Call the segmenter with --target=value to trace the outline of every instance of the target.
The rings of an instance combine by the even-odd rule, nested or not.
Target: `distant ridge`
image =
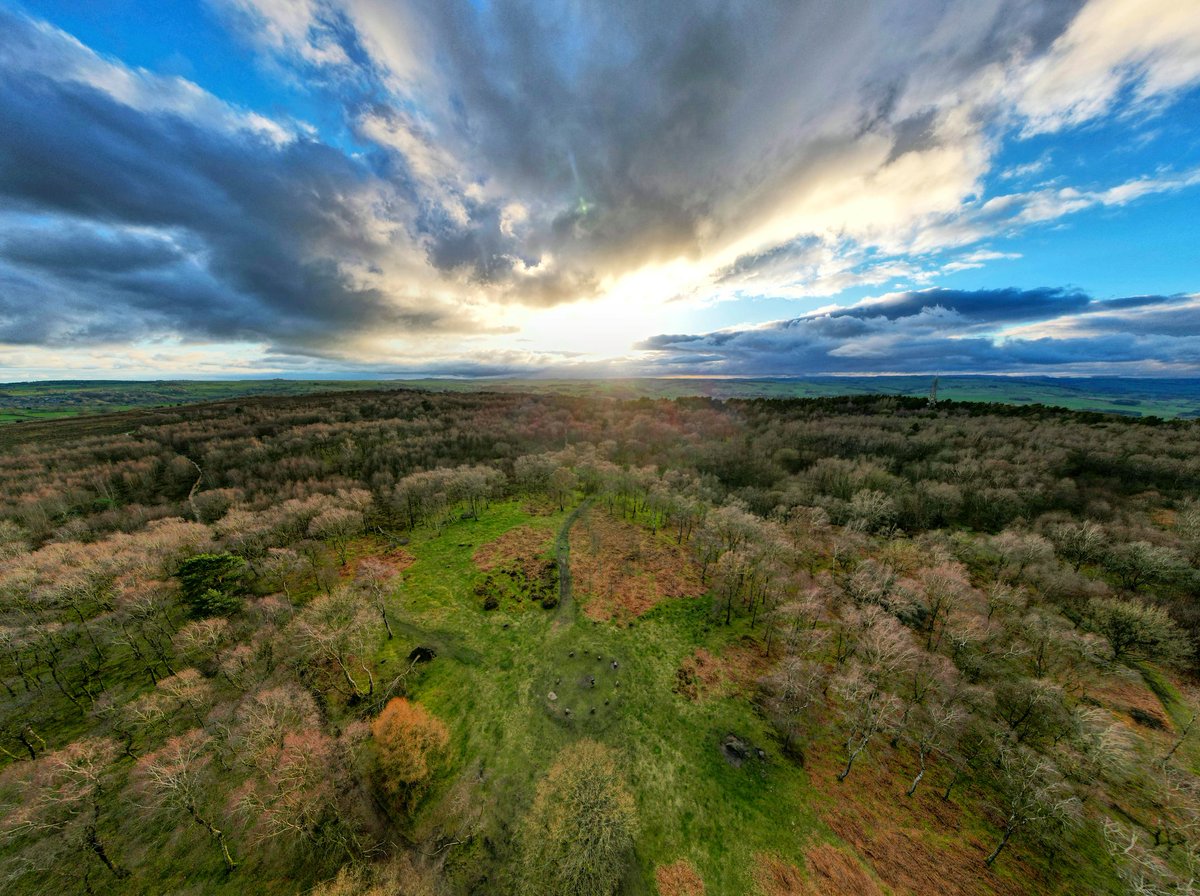
[[[752,378],[643,378],[549,379],[517,378],[277,379],[124,381],[116,380],[67,380],[0,384],[0,424],[255,396],[282,396],[375,389],[415,388],[436,391],[520,391],[603,396],[622,399],[704,396],[715,398],[795,398],[877,394],[928,397],[933,377],[925,375],[881,375],[871,376],[762,377]],[[1200,378],[1073,377],[962,375],[938,377],[938,401],[995,402],[1020,405],[1036,404],[1136,417],[1200,418]]]

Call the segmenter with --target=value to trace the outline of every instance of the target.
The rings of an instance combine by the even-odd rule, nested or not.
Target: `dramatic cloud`
[[[571,365],[577,354],[618,360],[635,340],[669,326],[672,314],[750,298],[811,301],[863,289],[908,291],[775,327],[845,341],[822,354],[846,361],[873,354],[892,328],[926,321],[930,331],[989,341],[987,326],[1093,314],[1092,302],[1073,290],[949,292],[912,314],[917,288],[1023,255],[986,241],[1196,188],[1200,170],[1190,156],[1094,170],[1081,182],[1048,176],[1048,157],[998,170],[1006,148],[1091,124],[1150,120],[1200,81],[1200,19],[1175,0],[998,0],[820,4],[773,0],[688,5],[656,0],[555,4],[525,0],[209,0],[210,9],[248,53],[239,64],[280,85],[263,109],[242,108],[187,80],[128,65],[0,2],[0,337],[0,345],[52,349],[150,342],[256,347],[271,363],[460,367]],[[720,365],[724,360],[684,352],[670,364]],[[319,127],[303,120],[313,103],[332,117]],[[746,337],[774,357],[768,337]]]
[[[1113,373],[1121,370],[1194,373],[1200,366],[1200,296],[1140,296],[1104,301],[1093,300],[1080,293],[1052,289],[963,291],[933,289],[872,298],[848,308],[831,310],[748,329],[728,330],[702,335],[660,335],[644,341],[639,347],[649,354],[645,369],[666,373],[682,369],[718,375],[796,375],[923,372],[978,373],[1005,371],[1056,373]]]
[[[403,238],[416,200],[402,180],[385,181],[360,162],[317,141],[267,125],[169,78],[161,81],[100,61],[68,37],[0,12],[0,40],[18,45],[0,57],[13,76],[0,80],[0,119],[18,124],[0,137],[0,194],[9,210],[0,219],[0,342],[63,344],[175,332],[202,339],[268,342],[299,350],[325,350],[383,327],[399,335],[474,326],[460,305],[380,287],[372,270],[404,268],[405,254],[414,278],[424,269],[423,259]],[[34,43],[48,76],[21,65],[23,43]],[[190,102],[170,100],[172,93],[182,93]]]

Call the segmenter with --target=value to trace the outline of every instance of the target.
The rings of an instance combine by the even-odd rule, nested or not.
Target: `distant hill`
[[[848,377],[844,376],[759,378],[465,379],[310,380],[285,379],[208,381],[192,380],[135,381],[74,380],[0,384],[0,424],[253,396],[282,396],[370,389],[410,388],[437,391],[529,391],[623,398],[669,398],[691,396],[722,398],[774,398],[882,394],[922,397],[929,394],[932,377],[920,375]],[[1178,418],[1200,417],[1200,379],[1182,378],[947,376],[938,378],[939,400],[993,402],[1022,405],[1038,404],[1121,415]]]

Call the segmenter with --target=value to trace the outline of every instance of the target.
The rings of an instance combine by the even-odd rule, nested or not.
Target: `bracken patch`
[[[413,555],[403,548],[397,548],[382,554],[373,554],[367,553],[350,558],[345,566],[339,569],[338,574],[340,579],[354,579],[359,565],[364,559],[371,559],[389,568],[393,574],[399,574],[412,565],[416,559]]]
[[[1137,728],[1140,736],[1150,735],[1143,723],[1139,723],[1138,719],[1158,719],[1161,731],[1169,731],[1172,726],[1160,700],[1135,673],[1131,672],[1091,676],[1084,696],[1113,712],[1115,719],[1129,728]]]
[[[835,773],[841,768],[838,756],[831,754],[814,754],[811,781],[829,798],[822,816],[831,829],[866,861],[878,879],[899,896],[1011,896],[1028,891],[989,871],[982,860],[991,847],[964,828],[962,814],[956,803],[943,801],[931,780],[910,799],[903,794],[908,768],[884,747],[870,761],[857,763],[846,782],[836,782]],[[1017,877],[1032,880],[1037,875],[1025,864]],[[1012,853],[1005,855],[1006,863],[1019,864],[1019,856]],[[939,835],[954,831],[953,839]]]
[[[882,896],[882,892],[877,883],[869,876],[855,857],[829,844],[821,844],[808,850],[805,855],[805,862],[808,879],[804,892],[813,896]]]
[[[705,896],[705,885],[693,865],[688,860],[679,860],[671,864],[658,866],[655,870],[655,878],[659,896]]]
[[[694,597],[704,593],[695,564],[686,549],[655,533],[600,511],[593,511],[577,521],[570,534],[570,560],[574,590],[580,596],[585,615],[594,620],[629,619],[642,615],[664,599]]]
[[[477,548],[473,556],[476,565],[481,571],[489,572],[513,562],[519,565],[526,578],[536,579],[544,566],[547,552],[552,540],[552,534],[544,529],[531,526],[521,526],[510,530],[496,539]]]
[[[684,660],[676,671],[675,691],[690,700],[695,701],[707,696],[725,696],[736,693],[753,694],[758,682],[770,663],[756,642],[748,638],[746,643],[730,645],[717,656],[702,648],[698,648]]]
[[[676,681],[673,690],[690,700],[695,701],[717,688],[723,683],[725,679],[718,661],[706,649],[698,648],[691,655],[685,658],[676,672]]]
[[[773,855],[761,853],[755,856],[755,862],[751,874],[757,893],[761,896],[808,896],[803,874],[797,867]]]

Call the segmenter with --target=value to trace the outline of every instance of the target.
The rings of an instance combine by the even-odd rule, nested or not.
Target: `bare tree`
[[[1146,604],[1139,600],[1124,600],[1117,598],[1095,598],[1088,602],[1086,613],[1087,624],[1109,642],[1115,660],[1134,659],[1148,659],[1152,661],[1177,662],[1191,654],[1191,647],[1183,633],[1162,607]]]
[[[928,758],[934,753],[944,749],[956,740],[959,731],[966,718],[965,710],[953,704],[941,701],[933,701],[919,706],[906,730],[917,755],[918,770],[906,792],[907,796],[912,797],[926,774]]]
[[[0,829],[11,835],[29,834],[50,835],[61,843],[91,855],[100,862],[119,880],[128,877],[130,872],[114,860],[99,830],[104,799],[109,790],[115,760],[121,751],[115,742],[107,738],[93,738],[76,742],[37,760],[32,777],[18,807],[0,822]]]
[[[342,566],[348,562],[348,551],[352,540],[364,531],[364,516],[360,511],[342,507],[334,507],[325,511],[313,519],[309,525],[309,534],[313,537],[325,540],[332,546],[337,555]]]
[[[387,613],[386,601],[389,590],[389,585],[396,576],[394,569],[376,558],[368,558],[360,561],[355,575],[356,581],[362,588],[379,614],[384,626],[388,640],[392,640],[394,636]]]
[[[856,760],[862,755],[876,735],[894,721],[899,711],[900,701],[892,694],[881,689],[864,670],[861,666],[856,666],[834,680],[834,688],[845,708],[845,720],[846,736],[844,743],[846,763],[842,771],[838,773],[837,779],[842,782],[848,777]]]
[[[810,708],[821,699],[827,684],[827,674],[823,664],[798,656],[788,656],[781,661],[773,673],[762,680],[761,684],[767,711],[777,727],[785,736],[784,749],[789,752],[795,748],[794,740],[804,722]]]
[[[290,628],[303,652],[313,659],[334,666],[344,682],[351,699],[356,700],[369,696],[374,692],[374,675],[367,661],[370,645],[369,632],[371,628],[370,614],[347,589],[342,588],[312,601],[291,624]]]
[[[207,806],[206,800],[211,792],[206,772],[213,756],[213,739],[200,729],[195,729],[183,735],[171,738],[164,747],[142,758],[135,768],[135,777],[141,790],[151,799],[151,805],[168,808],[185,813],[210,836],[218,848],[228,870],[233,871],[237,866],[229,848],[224,831],[216,826],[216,816]]]
[[[1000,818],[1001,836],[993,850],[984,860],[987,866],[991,867],[1013,837],[1025,831],[1038,833],[1050,830],[1057,824],[1067,824],[1074,816],[1079,803],[1064,784],[1053,761],[1021,746],[1005,746],[998,754],[998,800],[993,806]]]

